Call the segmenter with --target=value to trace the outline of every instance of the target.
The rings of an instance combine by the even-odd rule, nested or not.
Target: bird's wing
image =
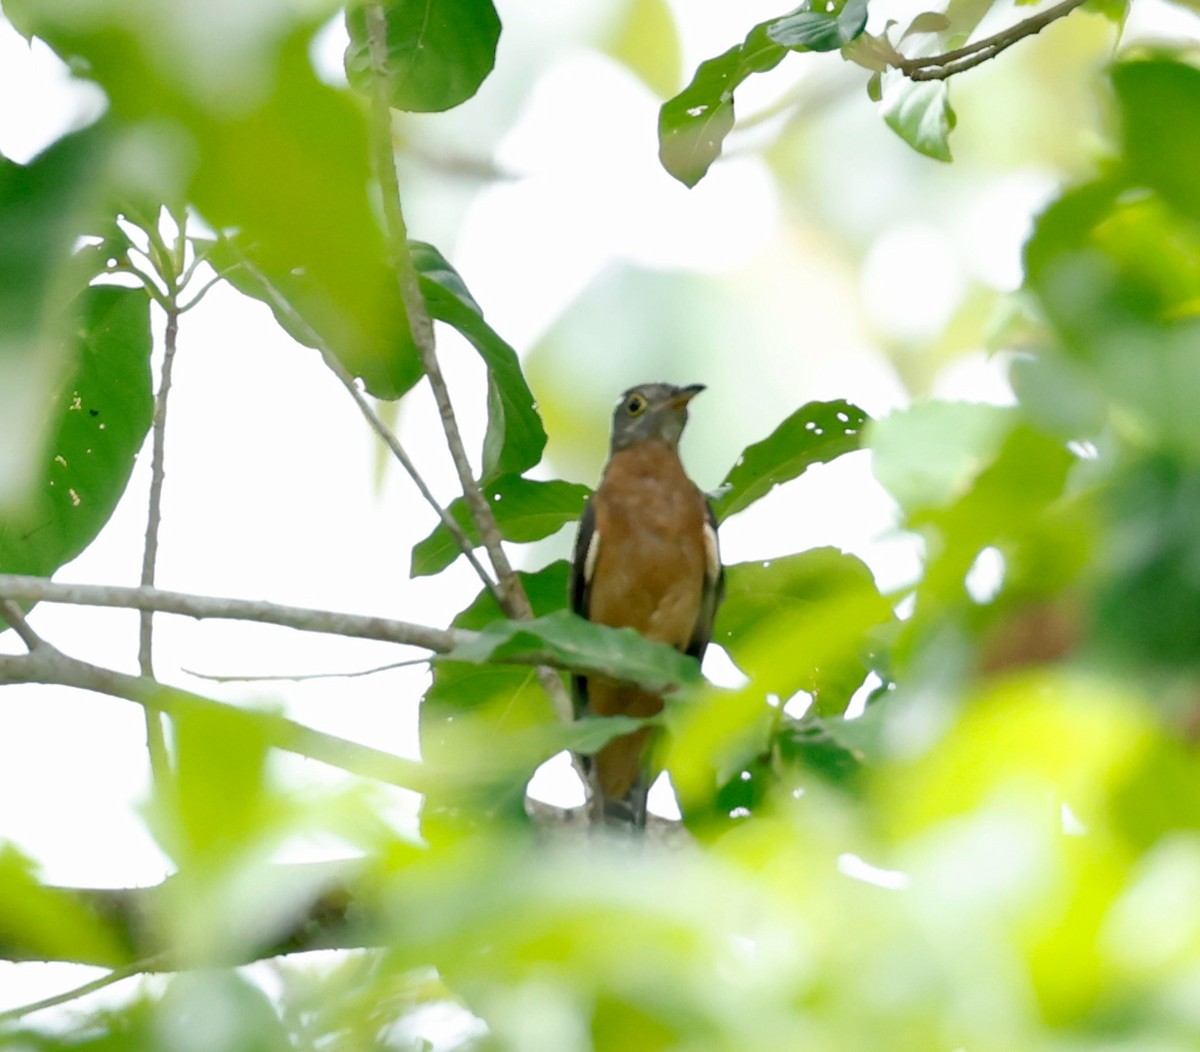
[[[569,601],[572,611],[578,615],[587,618],[589,613],[591,582],[599,547],[600,536],[595,526],[595,510],[592,497],[586,505],[579,524],[569,578]],[[572,676],[572,694],[576,718],[582,715],[587,705],[587,682],[584,676]]]
[[[706,503],[707,519],[705,527],[706,570],[700,609],[695,629],[686,652],[700,660],[711,638],[717,609],[724,595],[725,583],[724,569],[721,563],[717,531],[717,520],[711,505]]]

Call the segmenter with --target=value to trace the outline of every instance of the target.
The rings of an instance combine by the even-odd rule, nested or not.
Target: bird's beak
[[[668,404],[674,409],[682,409],[697,395],[706,389],[706,386],[702,384],[692,384],[679,389],[675,395],[669,400]]]

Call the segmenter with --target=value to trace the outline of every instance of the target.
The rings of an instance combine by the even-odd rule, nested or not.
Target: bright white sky
[[[754,403],[721,412],[721,386],[695,404],[689,437],[721,427],[733,436],[728,460],[694,472],[702,487],[714,487],[741,445],[762,436],[791,409],[812,398],[848,397],[876,416],[904,404],[903,387],[854,321],[864,308],[876,324],[919,338],[941,327],[961,291],[965,267],[987,268],[996,287],[1016,286],[1020,245],[1031,214],[1054,187],[1044,172],[998,181],[964,219],[959,245],[931,225],[911,220],[886,228],[869,253],[857,287],[820,255],[782,242],[775,185],[752,153],[718,165],[696,191],[686,191],[659,170],[654,137],[658,101],[623,69],[594,51],[564,50],[539,76],[519,120],[498,145],[495,161],[520,177],[485,189],[458,212],[427,188],[407,203],[411,230],[445,248],[497,330],[524,353],[592,279],[615,259],[655,268],[728,269],[787,267],[787,285],[766,289],[804,321],[807,345],[839,351],[756,362],[770,380]],[[478,589],[463,562],[437,581],[407,579],[409,550],[434,521],[402,473],[392,469],[376,488],[376,445],[349,398],[312,352],[292,346],[262,307],[219,287],[182,325],[168,427],[167,478],[158,580],[160,587],[445,623]],[[46,880],[68,884],[126,885],[159,881],[168,867],[135,816],[148,788],[142,712],[132,704],[47,688],[5,688],[0,735],[0,834],[40,861]],[[183,669],[220,674],[298,673],[359,669],[397,660],[396,649],[245,625],[157,618],[155,665],[165,681],[230,699],[287,698],[289,714],[320,729],[416,756],[415,714],[426,673],[419,667],[358,679],[275,685],[217,685],[190,678]],[[722,531],[727,562],[761,557],[834,543],[865,557],[887,589],[913,577],[914,547],[891,532],[891,511],[862,454],[810,473]],[[64,131],[94,118],[100,103],[94,90],[73,82],[45,47],[30,47],[0,21],[0,153],[24,162]],[[135,671],[136,616],[43,604],[30,617],[38,632],[77,657]],[[91,548],[57,575],[60,580],[133,584],[138,579],[149,473],[145,456],[113,521]],[[687,3],[684,68],[731,45],[755,19],[778,13],[777,3]],[[503,6],[508,62],[540,50],[593,8],[522,1]],[[399,432],[437,492],[451,498],[454,483],[444,453],[429,437],[437,432],[431,400],[420,391],[405,401]],[[483,379],[472,354],[442,332],[442,358],[472,449],[482,436]],[[87,970],[0,964],[0,1009],[55,992],[89,976]],[[973,354],[943,374],[938,393],[1000,402],[1009,398],[1000,365]],[[328,77],[340,76],[340,31],[333,27],[320,38],[317,59]],[[602,128],[609,147],[601,158],[570,138],[577,127]],[[289,764],[304,779],[326,777],[317,765]],[[567,553],[566,532],[554,541],[554,556]],[[516,554],[520,565],[541,565],[537,555]]]

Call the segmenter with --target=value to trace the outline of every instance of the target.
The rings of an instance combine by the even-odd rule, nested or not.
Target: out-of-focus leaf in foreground
[[[306,317],[343,362],[378,397],[396,397],[415,382],[406,314],[369,195],[371,183],[365,114],[354,98],[318,80],[309,55],[309,45],[322,20],[322,12],[288,5],[228,5],[205,9],[201,17],[188,5],[164,4],[149,18],[139,0],[115,0],[98,6],[13,0],[5,10],[22,31],[40,36],[65,60],[97,82],[109,97],[109,125],[137,148],[139,174],[165,200],[186,200],[218,232],[236,233],[245,255],[274,283],[289,275],[301,282],[311,306]]]

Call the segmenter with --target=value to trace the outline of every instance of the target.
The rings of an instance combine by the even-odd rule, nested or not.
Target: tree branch
[[[503,593],[499,598],[503,610],[513,619],[531,619],[532,611],[522,585],[503,551],[501,535],[490,505],[476,483],[436,354],[433,327],[408,247],[408,233],[402,211],[391,130],[391,112],[386,90],[387,66],[386,18],[380,3],[372,1],[365,6],[368,42],[374,75],[371,136],[381,193],[389,249],[397,275],[401,297],[408,312],[410,328],[437,405],[447,443],[466,502]]]
[[[21,608],[10,599],[2,599],[0,603],[0,615],[15,631],[30,652],[45,644],[44,642],[28,623]]]
[[[32,683],[66,686],[127,700],[177,720],[191,713],[217,714],[229,720],[242,721],[261,735],[267,746],[316,760],[349,772],[419,792],[427,792],[440,776],[425,764],[315,730],[274,713],[244,709],[149,680],[82,662],[45,644],[29,654],[16,656],[0,655],[0,684]]]
[[[242,620],[282,626],[300,630],[409,645],[443,653],[474,637],[475,633],[452,629],[446,630],[391,619],[288,606],[267,602],[201,596],[158,589],[57,583],[35,576],[0,574],[0,598],[22,601],[40,601],[77,605],[157,611],[202,619]]]
[[[1065,16],[1082,4],[1085,0],[1064,0],[1046,10],[982,40],[938,55],[914,58],[904,58],[895,65],[910,79],[916,81],[946,79],[989,60],[1019,41],[1036,34],[1053,22]]]
[[[277,925],[256,945],[245,948],[238,958],[221,964],[241,964],[289,953],[320,949],[349,949],[374,945],[369,933],[379,926],[359,872],[364,868],[359,859],[343,862],[266,865],[259,879],[262,884],[284,888],[317,888],[314,895],[300,901],[292,914],[279,917]],[[51,956],[42,947],[22,941],[19,928],[5,928],[0,937],[0,961],[37,961],[56,960],[114,968],[120,976],[174,970],[185,966],[163,941],[156,923],[161,901],[168,896],[174,876],[158,885],[134,888],[57,888],[53,890],[97,917],[106,927],[122,953],[118,960],[93,954],[60,952]],[[48,1006],[40,1002],[4,1014],[10,1018]],[[289,891],[277,901],[288,901],[297,898]]]

